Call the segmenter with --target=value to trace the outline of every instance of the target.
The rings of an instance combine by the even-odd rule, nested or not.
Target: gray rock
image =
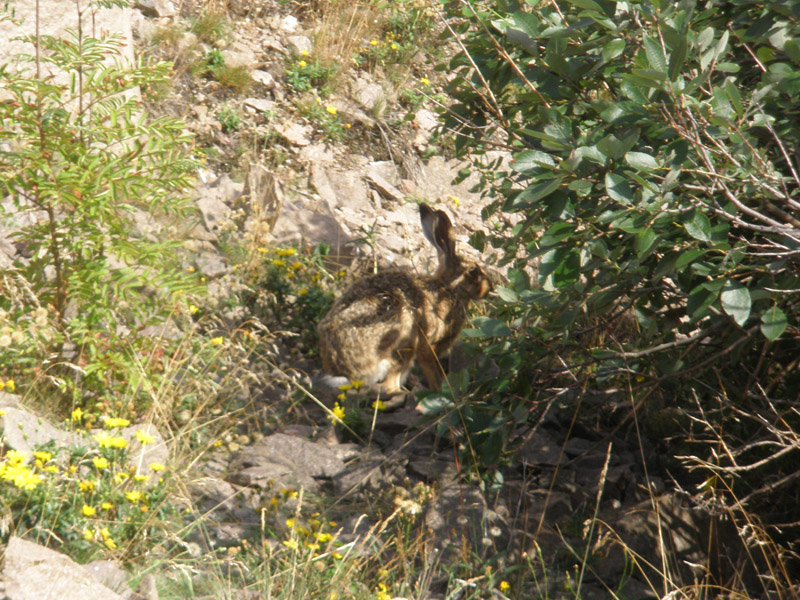
[[[22,40],[23,36],[34,36],[36,25],[40,34],[60,36],[68,29],[78,30],[78,18],[74,3],[69,3],[58,0],[43,0],[39,2],[16,2],[12,4],[16,19],[22,23],[21,27],[12,24],[10,20],[0,21],[0,56],[11,57],[21,53],[36,54],[32,44]],[[83,35],[90,35],[93,29],[111,34],[119,34],[122,44],[121,50],[123,63],[134,64],[130,10],[116,7],[81,11]],[[69,74],[59,73],[56,80],[65,83],[69,81]],[[53,68],[44,62],[42,68],[46,70]],[[35,18],[38,7],[39,19]]]
[[[362,79],[357,79],[354,84],[351,92],[354,99],[368,111],[372,111],[384,104],[386,100],[384,90],[378,83],[370,83]]]
[[[221,479],[213,477],[207,477],[191,483],[188,488],[198,510],[202,512],[212,547],[238,545],[242,539],[250,536],[259,528],[261,521],[258,506],[260,495],[245,487],[237,487]],[[198,531],[197,541],[202,545],[205,541]]]
[[[280,20],[279,24],[279,28],[286,32],[293,33],[297,28],[299,23],[297,18],[292,15],[287,15]]]
[[[6,445],[11,448],[24,452],[31,456],[33,451],[38,447],[54,441],[57,447],[75,447],[84,444],[85,440],[83,436],[59,429],[43,418],[31,412],[19,405],[17,396],[0,391],[0,406],[5,412],[0,418]]]
[[[248,98],[243,101],[244,106],[252,109],[258,112],[267,113],[273,111],[275,107],[275,102],[270,100],[258,98]]]
[[[227,480],[237,485],[257,488],[268,491],[273,489],[304,488],[310,491],[316,491],[320,488],[318,482],[313,478],[288,466],[269,462],[258,464],[234,470],[227,475]]]
[[[328,144],[322,143],[314,143],[301,149],[299,156],[300,160],[304,162],[312,165],[312,184],[316,189],[317,185],[314,179],[314,173],[313,169],[322,165],[333,162],[335,157],[332,149]],[[317,187],[320,196],[322,194]]]
[[[228,264],[222,256],[214,252],[201,252],[195,259],[195,263],[199,271],[205,276],[209,278],[216,278],[225,274],[228,272]]]
[[[230,67],[241,67],[250,68],[254,66],[257,61],[256,56],[252,48],[244,42],[234,42],[231,47],[221,51],[226,65]]]
[[[107,588],[116,593],[126,600],[131,600],[134,596],[134,592],[128,583],[129,575],[119,564],[114,561],[108,560],[96,560],[83,566],[84,568],[94,579]]]
[[[266,224],[267,230],[260,226],[259,235],[268,233],[272,231],[279,216],[284,199],[283,191],[277,179],[272,172],[263,165],[253,164],[250,169],[247,176],[243,192],[248,201],[247,206],[251,216],[260,224]]]
[[[419,129],[428,134],[439,125],[438,118],[434,112],[424,108],[420,108],[415,114],[414,119],[414,123]]]
[[[246,449],[231,463],[240,468],[247,468],[271,463],[291,468],[294,472],[317,478],[331,478],[343,471],[345,466],[342,460],[326,445],[305,440],[294,436],[278,433],[265,437]]]
[[[295,123],[289,123],[284,125],[279,125],[276,129],[281,136],[289,143],[296,146],[306,146],[312,142],[309,138],[312,132],[311,126]]]
[[[296,55],[302,55],[304,51],[309,54],[313,51],[313,43],[309,37],[301,35],[293,35],[288,37],[287,42],[289,49]]]
[[[356,492],[364,492],[372,496],[390,488],[405,472],[396,464],[392,465],[385,456],[373,453],[351,463],[340,473],[335,476],[333,480],[335,494],[339,497]]]
[[[313,164],[311,170],[311,182],[322,199],[333,209],[344,204],[354,211],[363,210],[372,210],[367,188],[359,171],[344,171],[330,168],[323,164]]]
[[[174,4],[171,0],[136,0],[134,6],[140,10],[145,16],[158,18],[169,17],[176,14],[177,10]]]
[[[387,180],[383,178],[380,174],[373,172],[368,174],[368,182],[386,199],[396,203],[401,203],[404,201],[405,195]]]
[[[540,428],[534,431],[525,441],[519,452],[519,457],[522,464],[534,466],[555,466],[559,464],[561,453],[561,444],[552,436],[544,430]]]
[[[272,89],[275,85],[275,80],[272,74],[267,71],[256,69],[251,72],[251,75],[254,81],[263,85],[268,89]]]
[[[312,203],[304,202],[300,199],[290,200],[286,199],[272,234],[275,244],[312,245],[325,242],[330,245],[332,256],[337,259],[350,255],[350,248],[344,247],[350,238],[343,229],[336,218],[332,213],[326,202]]]
[[[200,195],[196,203],[202,215],[207,229],[211,232],[216,232],[227,217],[229,212],[231,203],[240,196],[243,190],[243,184],[235,182],[227,175],[223,175],[210,185],[199,187],[198,191]]]
[[[445,557],[462,550],[462,545],[465,540],[470,542],[475,552],[481,554],[491,551],[500,537],[505,534],[505,529],[494,511],[489,510],[481,492],[475,487],[454,483],[443,488],[438,498],[426,506],[424,517],[425,524],[433,533],[436,547],[441,548]]]
[[[84,568],[65,555],[34,543],[12,536],[9,541],[5,553],[5,561],[2,572],[3,584],[3,597],[8,600],[123,600],[124,597],[101,584]]]

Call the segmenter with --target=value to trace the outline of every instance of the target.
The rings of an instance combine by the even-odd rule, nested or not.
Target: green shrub
[[[507,284],[497,290],[498,303],[491,317],[479,318],[465,334],[480,341],[483,364],[471,382],[455,377],[450,387],[472,395],[461,417],[477,436],[478,455],[487,465],[500,458],[515,422],[530,420],[540,400],[582,398],[586,389],[626,390],[631,406],[654,413],[674,405],[684,411],[700,406],[711,412],[674,430],[675,444],[710,438],[737,448],[737,459],[708,448],[709,463],[732,466],[726,476],[741,482],[730,506],[746,491],[770,500],[768,511],[789,511],[796,489],[783,496],[754,476],[735,466],[757,433],[741,425],[740,412],[717,410],[719,404],[780,420],[789,431],[798,431],[798,418],[790,407],[800,391],[798,316],[800,312],[800,179],[796,165],[800,142],[800,108],[794,99],[800,88],[800,24],[784,3],[688,2],[578,0],[544,3],[534,0],[525,5],[496,2],[458,10],[451,32],[464,42],[464,50],[442,67],[455,75],[448,88],[455,101],[446,116],[446,126],[456,130],[455,147],[465,153],[482,153],[482,188],[491,199],[483,218],[503,217],[504,230],[472,237],[475,247],[501,249],[501,265],[509,267]],[[775,450],[746,455],[790,489],[791,467],[775,459],[789,447],[775,438]],[[484,151],[501,146],[514,154],[509,166]],[[773,439],[771,428],[760,432]]]
[[[17,265],[17,282],[6,279],[6,291],[23,281],[18,294],[0,294],[0,308],[7,312],[8,327],[32,333],[0,353],[0,368],[19,374],[19,368],[40,369],[46,353],[27,355],[34,340],[50,349],[56,365],[66,358],[78,367],[50,373],[61,387],[80,380],[86,392],[94,391],[109,397],[139,375],[137,331],[148,325],[161,323],[183,303],[186,293],[201,289],[180,267],[178,225],[191,214],[190,192],[196,163],[188,156],[189,135],[183,123],[170,118],[148,119],[135,92],[139,86],[157,85],[170,77],[170,66],[164,63],[123,66],[119,38],[94,39],[72,31],[64,39],[41,36],[39,58],[20,55],[20,69],[0,68],[0,84],[7,99],[0,106],[0,187],[17,208],[5,217],[30,259]],[[44,67],[66,75],[62,78],[39,76]],[[61,355],[64,341],[74,348],[74,354]],[[27,211],[33,219],[20,219]]]

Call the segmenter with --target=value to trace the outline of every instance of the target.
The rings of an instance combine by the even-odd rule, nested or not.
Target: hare
[[[354,282],[335,303],[318,325],[323,370],[329,374],[325,379],[330,386],[340,385],[348,380],[361,380],[387,394],[399,392],[416,358],[431,388],[440,390],[444,372],[439,361],[449,352],[465,322],[470,302],[486,297],[493,285],[481,266],[456,253],[451,221],[445,212],[420,204],[419,209],[424,235],[438,252],[438,268],[434,276],[420,276],[407,270],[395,269],[368,276]]]

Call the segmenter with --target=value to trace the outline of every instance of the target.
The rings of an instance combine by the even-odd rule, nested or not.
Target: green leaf
[[[623,39],[616,38],[608,42],[602,49],[602,57],[607,62],[612,60],[623,53],[626,45]]]
[[[728,97],[736,112],[738,117],[742,117],[744,113],[744,108],[741,94],[737,86],[730,79],[726,79],[724,87]]]
[[[695,287],[689,294],[687,302],[687,312],[692,322],[696,322],[707,316],[710,312],[709,308],[716,300],[719,294],[718,290],[709,289],[704,283]]]
[[[698,48],[701,52],[705,50],[710,44],[713,40],[715,36],[715,30],[711,27],[707,27],[698,35],[697,40],[697,44]]]
[[[640,231],[637,236],[634,243],[634,248],[640,261],[647,256],[654,248],[657,244],[660,238],[652,229],[648,227]]]
[[[571,4],[575,5],[575,6],[589,10],[593,10],[598,12],[602,12],[602,7],[598,4],[592,0],[566,0]]]
[[[531,204],[549,195],[560,187],[563,177],[558,177],[529,187],[518,196],[514,203],[515,208],[522,203],[522,205]]]
[[[519,301],[519,295],[515,291],[505,287],[499,286],[501,287],[496,288],[495,293],[497,296],[505,302],[514,303]]]
[[[536,150],[525,150],[516,155],[511,166],[512,170],[519,173],[525,173],[531,171],[540,169],[543,167],[555,167],[555,161],[550,155],[544,152]]]
[[[674,267],[676,270],[680,270],[685,266],[693,262],[698,258],[708,252],[708,249],[694,249],[685,252],[681,252],[675,263]]]
[[[648,154],[640,152],[626,152],[625,159],[628,164],[635,169],[640,170],[651,170],[658,169],[660,166],[654,157]]]
[[[736,280],[730,280],[724,284],[720,298],[723,310],[730,316],[731,316],[738,325],[743,326],[750,315],[752,302],[748,289]]]
[[[773,341],[780,337],[787,327],[787,318],[784,312],[776,306],[774,306],[761,314],[762,325],[760,329],[763,334],[769,341]]]
[[[574,283],[578,280],[580,273],[580,256],[577,250],[573,248],[568,251],[563,259],[558,264],[553,272],[552,280],[553,284],[556,288]]]
[[[688,46],[687,36],[684,33],[680,38],[670,57],[669,64],[669,81],[675,81],[680,74],[686,59]]]
[[[648,35],[643,35],[643,42],[645,51],[650,67],[654,70],[663,74],[667,74],[667,66],[663,50],[659,41],[653,37]]]
[[[634,191],[630,186],[626,178],[618,174],[610,172],[606,174],[605,181],[606,190],[611,198],[626,205],[633,203],[634,199]]]
[[[496,319],[485,317],[476,317],[472,321],[481,331],[486,337],[503,337],[511,335],[512,331],[506,324]]]
[[[707,216],[700,212],[696,212],[692,220],[684,224],[685,229],[690,236],[700,241],[709,242],[711,239],[711,224]]]

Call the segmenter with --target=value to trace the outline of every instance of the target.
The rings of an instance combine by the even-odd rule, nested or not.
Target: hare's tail
[[[331,388],[336,389],[349,383],[349,378],[342,376],[335,376],[325,374],[327,375],[323,375],[319,378],[319,382],[326,386]]]

